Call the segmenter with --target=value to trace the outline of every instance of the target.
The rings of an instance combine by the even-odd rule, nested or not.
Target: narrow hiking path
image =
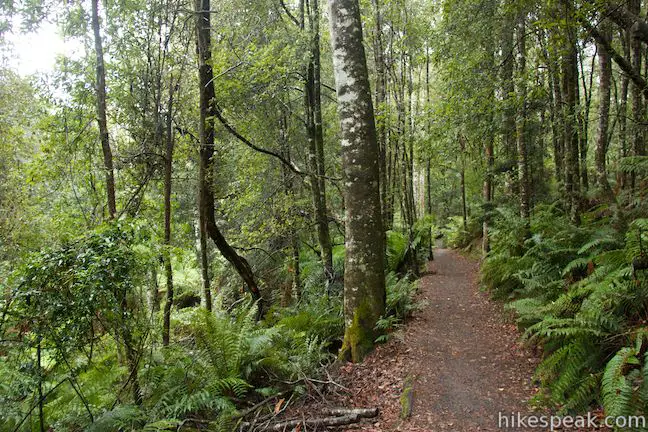
[[[460,431],[489,430],[497,429],[498,412],[509,413],[513,411],[529,412],[526,401],[532,394],[530,382],[536,360],[517,344],[518,334],[514,325],[504,322],[501,306],[489,300],[486,294],[479,291],[477,284],[478,265],[453,251],[444,249],[436,251],[435,261],[431,265],[437,273],[426,277],[421,281],[421,297],[429,304],[416,317],[408,332],[406,343],[412,350],[412,357],[418,361],[411,366],[416,377],[414,384],[413,423],[430,430],[447,429]]]
[[[348,405],[381,407],[381,417],[372,423],[346,428],[370,431],[490,431],[503,430],[498,428],[498,413],[531,412],[527,401],[535,392],[531,379],[537,359],[519,344],[517,327],[506,320],[501,305],[490,300],[487,295],[477,289],[478,263],[448,249],[436,249],[434,261],[429,263],[428,273],[419,282],[420,299],[427,304],[412,317],[404,331],[387,344],[380,346],[360,365],[345,365],[340,368],[339,379],[348,390],[340,402]],[[407,421],[399,420],[403,384],[408,376],[413,378],[412,415]]]

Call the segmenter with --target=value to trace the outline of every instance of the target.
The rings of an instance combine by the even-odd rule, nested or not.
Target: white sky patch
[[[13,22],[14,32],[5,34],[5,38],[11,52],[8,59],[8,66],[23,76],[38,74],[48,74],[53,72],[57,56],[65,56],[77,59],[83,55],[84,50],[83,43],[77,39],[63,39],[55,23],[43,22],[34,32],[20,33],[20,18],[15,18]]]

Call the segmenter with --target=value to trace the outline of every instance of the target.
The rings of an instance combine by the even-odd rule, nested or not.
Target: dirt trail
[[[411,346],[418,364],[412,365],[418,378],[415,382],[413,416],[414,423],[432,430],[452,429],[456,431],[497,430],[499,412],[508,413],[514,411],[529,412],[526,401],[532,394],[531,381],[535,360],[517,344],[518,335],[515,326],[504,322],[501,306],[489,300],[485,293],[479,292],[476,282],[478,268],[476,264],[449,250],[438,250],[433,264],[436,274],[425,277],[421,282],[421,296],[430,303],[416,317],[408,333],[406,344]]]
[[[531,379],[536,361],[533,355],[519,345],[516,326],[505,319],[501,306],[489,300],[487,295],[479,290],[477,285],[478,263],[447,249],[438,249],[435,254],[435,260],[429,264],[430,273],[420,280],[420,299],[428,304],[416,313],[401,336],[378,348],[360,365],[346,365],[341,367],[339,379],[349,390],[340,402],[357,406],[380,406],[382,416],[373,423],[347,428],[369,431],[489,431],[508,430],[498,428],[498,412],[509,413],[514,412],[531,413],[527,401],[534,393]],[[408,375],[413,377],[412,417],[404,421],[399,420],[403,382]]]

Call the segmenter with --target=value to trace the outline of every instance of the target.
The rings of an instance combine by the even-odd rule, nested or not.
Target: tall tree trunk
[[[287,237],[290,248],[290,264],[289,266],[292,277],[291,285],[285,289],[282,295],[282,304],[286,306],[292,302],[293,298],[299,301],[301,288],[301,276],[299,256],[299,239],[297,231],[290,225]],[[288,115],[284,110],[280,119],[280,135],[279,139],[281,146],[282,155],[287,161],[291,161],[291,155],[288,137]],[[289,200],[294,196],[292,174],[286,165],[282,163],[282,173],[284,193]]]
[[[467,202],[466,195],[465,172],[465,164],[462,160],[461,164],[460,177],[461,194],[462,202],[462,214],[463,228],[466,233],[468,230],[468,223]]]
[[[38,338],[37,351],[37,362],[38,384],[38,406],[39,428],[40,432],[45,432],[44,402],[43,388],[43,384],[44,372],[42,366],[42,338],[39,334]]]
[[[563,102],[561,85],[560,80],[560,67],[557,62],[554,62],[554,68],[550,71],[552,88],[553,104],[553,108],[552,113],[553,117],[552,126],[554,162],[556,179],[558,183],[564,186],[565,174],[564,151],[565,147],[564,124],[565,123]]]
[[[501,44],[502,54],[501,81],[501,85],[502,97],[504,101],[502,128],[502,142],[506,156],[509,161],[515,160],[516,149],[515,136],[515,110],[513,102],[514,90],[514,61],[515,57],[514,48],[514,32],[515,28],[513,15],[508,12],[502,30],[502,40]]]
[[[527,119],[526,101],[527,97],[526,58],[526,18],[523,14],[518,25],[518,48],[519,52],[518,65],[518,81],[517,96],[519,101],[516,124],[517,148],[517,154],[520,206],[520,216],[524,219],[526,227],[526,231],[525,235],[530,235],[530,188],[527,133],[526,123]]]
[[[172,123],[173,117],[173,103],[174,91],[172,81],[169,85],[169,93],[167,105],[166,130],[165,162],[164,175],[164,245],[163,254],[166,283],[166,302],[164,308],[162,341],[164,346],[168,346],[170,341],[170,330],[171,310],[174,298],[173,271],[171,259],[171,209],[172,177],[174,142]]]
[[[212,311],[212,303],[211,281],[209,271],[209,250],[208,246],[207,235],[203,218],[199,215],[197,230],[198,240],[198,256],[201,269],[202,297],[206,311]]]
[[[311,6],[312,43],[313,77],[313,111],[315,134],[317,149],[317,170],[319,186],[320,215],[319,213],[321,234],[323,243],[323,260],[329,281],[332,281],[333,277],[332,248],[329,229],[326,194],[324,144],[322,114],[321,89],[321,65],[320,42],[320,17],[319,0],[310,0]]]
[[[645,110],[642,89],[637,85],[633,83],[631,88],[632,112],[633,121],[632,150],[633,155],[641,155],[644,142],[644,132]],[[631,60],[632,66],[637,73],[641,74],[642,58],[642,51],[643,49],[641,41],[635,37],[631,37]],[[629,3],[629,10],[637,15],[641,12],[641,0],[631,0]],[[630,187],[634,190],[636,186],[636,175],[633,171],[630,175]]]
[[[460,177],[460,184],[462,204],[462,218],[463,228],[466,233],[468,230],[468,223],[467,200],[466,194],[465,173],[465,167],[466,163],[465,159],[466,145],[466,140],[463,134],[459,135],[460,153],[460,167],[459,171]]]
[[[200,121],[199,126],[200,148],[199,187],[199,208],[206,232],[224,257],[235,269],[258,304],[258,317],[261,317],[263,310],[262,298],[252,270],[246,259],[238,254],[227,241],[216,224],[214,198],[211,184],[212,180],[214,145],[214,120],[216,116],[215,93],[211,60],[211,51],[210,0],[196,0],[196,11],[197,40],[199,63],[199,74]]]
[[[608,134],[610,103],[610,89],[612,70],[611,60],[608,51],[604,45],[598,44],[599,70],[599,116],[598,133],[595,154],[595,161],[597,177],[597,182],[602,194],[609,203],[613,203],[615,199],[613,192],[608,181],[607,173],[606,160],[608,145]],[[611,33],[607,27],[601,30],[602,35],[609,41]]]
[[[321,258],[329,286],[333,278],[332,249],[328,220],[325,186],[325,171],[324,148],[321,107],[321,79],[320,52],[319,9],[318,0],[308,0],[305,4],[309,20],[310,58],[308,64],[305,85],[305,105],[307,124],[309,169],[311,173],[310,179],[314,210]]]
[[[92,0],[92,26],[93,30],[96,59],[96,74],[97,118],[102,149],[104,166],[108,209],[110,219],[114,219],[116,215],[115,180],[114,174],[113,157],[110,145],[107,123],[106,93],[105,70],[102,41],[100,31],[98,4],[99,0]]]
[[[433,212],[431,174],[431,156],[428,156],[426,161],[425,176],[425,206],[424,213],[431,217]],[[427,119],[426,126],[426,131],[429,137],[431,133],[431,117],[429,112],[431,103],[430,90],[430,59],[428,47],[426,45],[426,73],[425,77],[426,89],[426,104],[425,111]],[[434,260],[434,241],[432,227],[430,225],[428,236],[429,234],[428,257],[430,260]]]
[[[379,154],[366,59],[363,43],[361,18],[358,0],[329,0],[329,10],[333,58],[342,141],[342,161],[345,188],[346,246],[344,285],[344,303],[345,333],[340,357],[359,362],[371,348],[376,335],[374,328],[377,321],[385,311],[384,236],[375,234],[383,231],[379,178]]]
[[[425,212],[429,217],[433,214],[432,193],[431,165],[431,157],[428,157],[426,162],[425,175]],[[434,260],[434,235],[432,226],[430,226],[428,234],[429,238],[428,251],[428,260]]]
[[[381,196],[381,205],[383,213],[383,220],[387,220],[388,210],[387,206],[389,189],[387,178],[387,156],[386,109],[385,110],[387,77],[384,56],[384,52],[382,24],[382,14],[380,0],[372,0],[372,4],[374,11],[374,42],[373,46],[376,75],[375,93],[376,105],[375,109],[376,115],[376,120],[377,136],[380,152],[380,174]]]
[[[627,125],[628,111],[627,107],[630,79],[626,74],[623,74],[621,80],[621,94],[617,115],[619,126],[619,159],[628,156],[628,130]],[[621,31],[621,40],[625,57],[630,58],[630,31]],[[627,187],[627,177],[625,172],[621,171],[617,171],[617,189],[619,190]]]
[[[563,78],[562,83],[564,99],[564,113],[565,171],[565,189],[568,196],[568,203],[570,218],[577,225],[580,221],[580,194],[579,163],[579,139],[577,119],[578,91],[578,64],[575,33],[575,29],[571,27],[572,23],[573,5],[569,2],[565,2],[565,12],[567,20],[562,57]]]
[[[494,168],[494,146],[495,136],[494,131],[490,131],[485,137],[484,142],[484,153],[486,160],[486,165],[484,178],[482,186],[482,197],[484,201],[484,217],[482,225],[482,253],[484,257],[488,253],[490,248],[489,240],[489,228],[490,216],[492,205],[492,193],[494,184],[493,180]],[[496,77],[493,75],[489,95],[491,106],[496,106]],[[495,54],[493,48],[488,46],[489,51],[488,60],[486,65],[488,69],[495,70]],[[494,112],[491,111],[489,115],[491,123],[494,119]]]
[[[579,50],[579,61],[582,85],[584,94],[584,109],[580,109],[578,114],[579,130],[579,142],[580,154],[579,158],[580,164],[580,179],[583,192],[586,192],[589,188],[589,178],[588,173],[587,160],[589,141],[589,121],[592,95],[593,81],[595,69],[596,51],[592,57],[589,78],[587,81],[584,66],[584,49]]]
[[[415,101],[418,99],[414,93],[413,70],[413,62],[410,54],[408,55],[407,74],[407,89],[408,109],[407,136],[406,165],[407,180],[405,189],[406,193],[406,203],[409,217],[408,224],[408,228],[410,247],[412,246],[414,239],[414,228],[417,218],[416,202],[414,196],[414,161],[415,157],[414,152],[415,126],[415,118],[416,114]],[[416,261],[416,255],[411,248],[411,269],[414,274],[418,274],[418,265]]]

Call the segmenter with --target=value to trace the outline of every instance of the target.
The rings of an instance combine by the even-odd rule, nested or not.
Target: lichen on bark
[[[344,298],[345,334],[340,358],[356,362],[361,360],[371,348],[376,336],[374,328],[377,321],[384,312],[385,303],[384,256],[384,241],[379,176],[379,152],[362,33],[358,0],[329,0],[331,39],[341,133],[341,146],[345,202],[345,241],[346,251],[344,281]]]

